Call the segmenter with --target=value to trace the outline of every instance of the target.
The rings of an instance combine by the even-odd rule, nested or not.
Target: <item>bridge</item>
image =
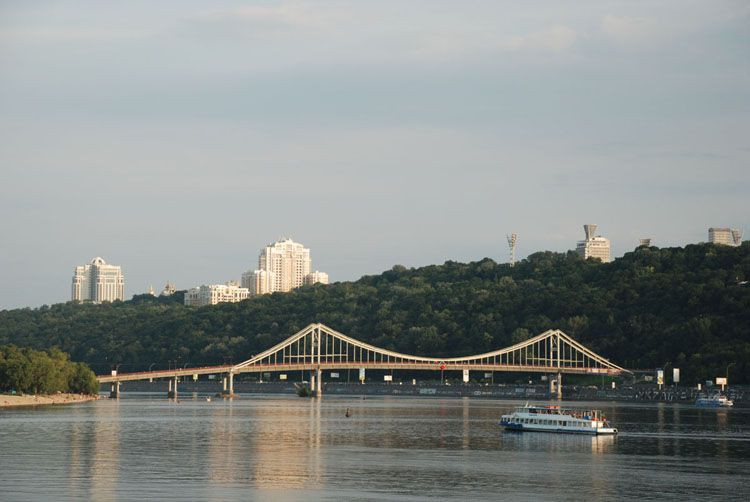
[[[267,350],[238,364],[127,373],[113,373],[97,377],[100,383],[111,383],[111,396],[118,397],[120,382],[142,380],[169,379],[168,395],[176,396],[179,377],[209,374],[223,374],[223,394],[232,396],[234,389],[234,375],[245,373],[300,371],[311,371],[311,390],[320,396],[322,392],[322,371],[340,369],[389,369],[447,371],[490,371],[556,373],[558,378],[552,382],[561,397],[562,374],[616,375],[630,372],[595,353],[559,330],[548,330],[534,337],[506,348],[477,355],[449,358],[438,358],[415,356],[387,350],[352,338],[319,323],[314,323]]]

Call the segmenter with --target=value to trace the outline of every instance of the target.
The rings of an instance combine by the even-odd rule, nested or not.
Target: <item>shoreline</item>
[[[61,394],[43,395],[16,395],[0,394],[0,408],[10,408],[68,404],[73,404],[86,402],[99,399],[98,395],[75,394],[69,393],[59,393]]]
[[[455,397],[524,400],[544,400],[556,399],[547,385],[510,383],[488,385],[475,383],[447,385],[434,381],[425,381],[418,384],[370,383],[363,384],[329,381],[324,383],[323,395],[351,395],[368,396],[383,395],[448,398]],[[629,403],[672,403],[693,404],[698,394],[694,387],[672,387],[659,390],[655,385],[620,386],[616,389],[609,389],[574,385],[563,387],[563,398],[567,401],[607,401]],[[295,395],[297,390],[293,382],[255,382],[243,380],[234,380],[234,394],[284,394]],[[197,393],[212,395],[220,394],[223,388],[220,381],[183,381],[178,384],[178,395]],[[169,387],[165,380],[151,382],[139,381],[121,382],[122,395],[132,392],[163,393],[166,397]],[[750,408],[750,388],[743,386],[735,386],[728,392],[735,401],[735,408]],[[108,393],[109,385],[101,385],[101,392]]]

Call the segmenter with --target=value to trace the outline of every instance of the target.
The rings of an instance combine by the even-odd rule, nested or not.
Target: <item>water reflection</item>
[[[114,499],[117,487],[117,475],[119,467],[120,421],[112,418],[118,415],[117,401],[112,401],[100,406],[92,404],[71,410],[73,417],[69,430],[59,431],[67,441],[67,447],[60,450],[67,453],[67,460],[59,466],[65,469],[68,492],[76,498],[87,499]]]
[[[221,406],[221,413],[215,411],[209,415],[210,426],[207,432],[209,436],[207,457],[208,461],[207,471],[209,480],[212,484],[219,485],[238,479],[238,464],[235,453],[237,447],[235,443],[236,433],[235,423],[231,398],[225,398],[223,404],[220,400],[217,407]]]
[[[516,450],[531,451],[542,451],[552,454],[567,454],[573,452],[600,454],[611,452],[617,436],[609,435],[595,436],[571,434],[560,434],[537,432],[523,432],[507,431],[502,434],[502,441],[504,449],[509,448]]]
[[[251,434],[245,437],[249,448],[248,454],[254,458],[251,464],[253,481],[257,487],[270,489],[319,488],[321,484],[322,461],[320,453],[321,441],[321,401],[316,399],[308,399],[300,403],[290,403],[272,407],[261,407],[253,414],[254,426]]]
[[[240,480],[248,480],[261,489],[293,489],[302,487],[315,488],[320,486],[322,466],[320,451],[321,439],[321,401],[313,399],[278,403],[274,406],[265,406],[262,397],[260,405],[248,407],[247,400],[240,399],[227,403],[226,409],[214,414],[211,442],[212,452],[209,469],[212,474],[212,482],[225,483]]]
[[[469,398],[465,397],[462,400],[462,432],[463,430],[462,439],[462,446],[464,449],[468,449],[470,445],[470,426],[469,413],[470,405]]]
[[[114,500],[117,487],[117,474],[119,470],[120,444],[120,422],[117,418],[119,414],[119,400],[112,400],[106,404],[110,405],[105,407],[94,406],[94,416],[93,451],[91,457],[91,477],[80,479],[85,480],[90,479],[90,493],[89,498],[97,500]]]

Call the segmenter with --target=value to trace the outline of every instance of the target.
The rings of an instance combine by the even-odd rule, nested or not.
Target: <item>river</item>
[[[528,500],[699,499],[748,500],[750,496],[750,410],[711,410],[676,404],[572,403],[576,406],[602,409],[621,433],[616,437],[587,437],[538,433],[506,433],[497,426],[500,415],[519,405],[519,401],[432,398],[325,396],[321,399],[305,399],[294,396],[244,395],[231,400],[184,393],[177,402],[156,394],[127,394],[118,400],[104,400],[76,405],[0,410],[0,500],[10,500],[343,500],[446,500]]]

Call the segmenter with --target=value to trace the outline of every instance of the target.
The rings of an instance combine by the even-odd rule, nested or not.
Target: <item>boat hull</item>
[[[731,401],[728,403],[721,404],[717,403],[701,403],[697,402],[696,401],[695,406],[703,408],[729,408],[733,407],[733,403]]]
[[[506,430],[520,432],[536,432],[557,433],[579,435],[587,435],[591,436],[604,435],[615,435],[619,432],[614,428],[601,428],[597,429],[579,428],[564,428],[542,427],[537,427],[527,425],[512,423],[500,423]]]

